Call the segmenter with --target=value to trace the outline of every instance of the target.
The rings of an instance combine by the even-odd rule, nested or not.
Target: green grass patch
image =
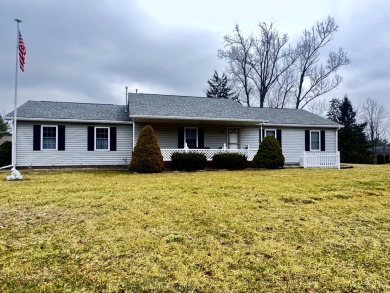
[[[356,165],[353,169],[333,170],[285,169],[281,170],[249,170],[229,172],[169,172],[158,174],[134,174],[112,171],[63,171],[59,172],[23,171],[24,180],[16,182],[0,181],[0,292],[390,292],[390,165],[372,166]],[[9,173],[1,172],[4,177]]]

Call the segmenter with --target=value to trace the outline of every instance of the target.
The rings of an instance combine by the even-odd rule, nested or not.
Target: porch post
[[[132,149],[134,152],[135,142],[135,119],[133,119],[133,134],[132,145]]]
[[[336,128],[336,151],[335,149],[336,156],[337,168],[340,169],[340,153],[338,147],[338,132],[340,128],[340,126],[337,130]]]

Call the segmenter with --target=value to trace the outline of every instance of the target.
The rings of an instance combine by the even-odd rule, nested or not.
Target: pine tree
[[[222,77],[219,77],[217,71],[215,71],[212,79],[208,80],[209,88],[206,92],[206,97],[221,99],[221,98],[226,99],[231,99],[236,100],[238,99],[237,95],[235,95],[231,88],[228,85],[228,81],[227,76],[223,73]]]
[[[339,130],[338,137],[338,142],[341,160],[342,162],[349,163],[365,163],[369,162],[368,149],[368,142],[364,130],[366,126],[366,123],[358,124],[356,121],[356,116],[357,112],[353,109],[351,102],[346,95],[342,100],[334,99],[331,102],[327,117],[332,120],[345,126]]]

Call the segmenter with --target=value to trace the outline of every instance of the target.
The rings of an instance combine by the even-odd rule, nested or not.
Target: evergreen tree
[[[266,136],[259,146],[258,152],[254,157],[252,161],[256,168],[260,168],[275,169],[284,167],[285,158],[282,153],[279,143],[276,138],[270,136]]]
[[[340,153],[341,161],[347,163],[369,163],[368,146],[369,146],[364,130],[366,126],[366,123],[358,124],[356,121],[356,111],[354,110],[350,101],[346,95],[342,100],[334,99],[331,101],[327,116],[331,120],[343,125],[344,127],[339,130],[338,137],[338,144]]]
[[[153,129],[150,125],[146,125],[141,131],[138,138],[136,146],[135,146],[130,165],[130,171],[141,173],[158,173],[164,171],[164,167],[163,158]]]
[[[222,77],[219,77],[217,71],[215,71],[212,79],[208,80],[209,88],[206,92],[207,97],[220,99],[222,99],[220,98],[237,100],[238,98],[231,89],[228,85],[228,81],[227,76],[223,73]]]

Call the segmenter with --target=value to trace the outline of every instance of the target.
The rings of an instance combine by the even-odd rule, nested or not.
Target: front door
[[[228,148],[231,149],[239,149],[239,129],[235,128],[229,128],[228,131]]]

